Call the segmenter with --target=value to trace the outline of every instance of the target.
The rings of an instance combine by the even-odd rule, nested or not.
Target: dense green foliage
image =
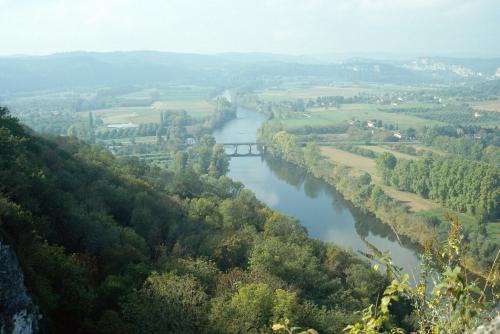
[[[262,55],[264,61],[244,60],[249,55],[182,55],[147,52],[109,54],[75,53],[37,58],[21,57],[1,59],[0,67],[7,75],[0,84],[0,92],[14,106],[16,115],[37,131],[56,135],[69,134],[67,138],[38,137],[19,124],[5,109],[0,109],[0,242],[10,244],[21,261],[29,291],[42,312],[41,329],[46,333],[267,333],[275,323],[277,330],[288,330],[288,325],[317,329],[321,333],[339,333],[348,324],[368,322],[373,318],[377,332],[398,326],[410,330],[418,329],[418,321],[441,321],[447,325],[472,327],[473,322],[461,322],[463,317],[446,322],[436,313],[407,302],[412,296],[405,281],[393,282],[370,269],[367,262],[342,249],[313,240],[295,219],[270,211],[240,184],[227,179],[228,161],[222,148],[207,134],[235,116],[235,107],[223,99],[212,101],[213,95],[203,96],[215,104],[212,116],[194,119],[181,111],[162,113],[158,122],[127,129],[105,129],[101,121],[85,111],[118,107],[148,107],[160,98],[162,85],[194,85],[226,87],[240,86],[245,91],[282,85],[286,78],[324,86],[341,81],[418,83],[456,80],[447,74],[412,71],[397,64],[350,61],[343,64],[303,64]],[[458,159],[443,162],[438,156],[415,161],[405,161],[384,155],[379,164],[385,181],[404,190],[416,192],[457,210],[466,211],[485,220],[499,218],[498,167],[500,155],[498,129],[479,129],[499,120],[499,113],[483,112],[478,116],[463,102],[498,98],[499,80],[447,90],[440,89],[397,91],[370,95],[309,97],[271,102],[256,101],[258,109],[284,118],[309,111],[355,103],[377,104],[381,112],[401,113],[457,126],[402,131],[403,138],[418,139]],[[392,229],[421,243],[449,228],[433,216],[416,216],[386,195],[367,174],[353,175],[348,168],[336,166],[321,157],[317,144],[298,145],[296,134],[307,140],[316,136],[341,134],[353,141],[396,141],[397,124],[371,118],[377,129],[366,129],[366,119],[294,130],[293,134],[287,133],[276,123],[269,123],[260,131],[269,153],[295,164],[334,185],[353,204],[380,217],[393,237]],[[498,248],[481,225],[467,237],[467,254],[483,269],[491,265]],[[460,271],[453,269],[439,272],[451,284],[439,288],[452,297],[441,304],[438,313],[456,315],[455,310],[469,312],[462,300],[452,300],[457,295],[468,297]],[[119,156],[138,154],[144,159],[166,162],[167,170],[148,165],[135,158],[118,158],[105,149],[82,142],[107,144]],[[348,144],[341,148],[373,159],[379,154]],[[404,108],[407,101],[426,102],[426,107]],[[373,304],[379,306],[381,313],[358,312]],[[156,142],[136,142],[135,137],[156,136]],[[61,87],[68,87],[69,91],[56,93]],[[444,104],[436,94],[447,98]],[[56,91],[31,92],[42,89]]]
[[[449,88],[444,90],[443,95],[447,96],[451,96],[458,99],[463,100],[476,100],[480,101],[494,99],[500,97],[500,80],[497,79],[476,84],[463,87],[455,87]]]
[[[385,182],[402,190],[416,193],[440,203],[447,207],[460,212],[467,212],[482,219],[500,219],[500,175],[497,168],[489,164],[461,159],[438,160],[429,158],[417,160],[397,160],[391,153],[386,153],[377,159],[377,166]]]
[[[475,219],[471,224],[473,228],[465,233],[468,244],[467,258],[474,259],[474,267],[486,270],[493,262],[498,246],[495,235],[489,235],[486,226],[486,219],[496,218],[498,214],[498,170],[490,164],[459,159],[451,161],[427,158],[420,160],[398,160],[393,154],[383,154],[377,160],[383,181],[391,185],[396,168],[398,172],[398,181],[408,180],[409,191],[425,190],[428,196],[436,196],[436,201],[441,201],[450,207],[465,211],[470,210],[479,218],[479,224]],[[304,149],[297,144],[296,137],[284,131],[280,123],[276,121],[265,122],[259,132],[260,139],[266,143],[267,153],[304,168],[315,176],[333,185],[342,195],[356,206],[373,213],[383,222],[387,224],[399,234],[423,245],[435,237],[442,241],[445,237],[449,226],[433,215],[422,215],[411,213],[404,204],[395,201],[385,194],[382,188],[372,183],[370,174],[359,175],[351,173],[349,168],[333,163],[321,156],[318,145],[310,142]],[[473,196],[467,196],[463,190],[472,192]],[[436,187],[431,194],[429,186]],[[432,166],[432,186],[430,176]]]
[[[351,334],[404,333],[403,329],[388,323],[390,319],[391,305],[402,298],[406,299],[414,306],[415,310],[418,333],[447,333],[452,334],[471,333],[482,321],[482,317],[491,319],[489,309],[495,307],[498,302],[498,295],[493,294],[489,297],[486,291],[494,291],[496,283],[490,271],[484,282],[479,282],[471,277],[470,273],[463,269],[462,265],[465,249],[460,221],[456,218],[448,216],[447,220],[451,226],[446,241],[436,249],[426,247],[421,264],[421,272],[418,284],[414,286],[409,285],[409,274],[401,274],[401,269],[394,265],[388,256],[374,253],[373,258],[379,263],[373,267],[377,272],[380,264],[384,265],[386,269],[386,276],[393,281],[386,289],[379,305],[372,305],[363,311],[362,321],[345,328]],[[498,264],[494,263],[491,269],[498,268]],[[495,261],[500,254],[500,249],[496,254]]]
[[[134,159],[119,160],[105,150],[68,138],[43,138],[35,136],[1,108],[0,119],[0,240],[12,246],[22,265],[29,291],[43,314],[42,331],[53,333],[120,333],[270,332],[272,323],[291,319],[300,326],[314,328],[323,333],[335,333],[359,318],[352,313],[374,303],[386,285],[386,279],[372,271],[367,263],[350,253],[308,238],[307,233],[295,219],[272,212],[239,184],[222,175],[227,169],[227,159],[208,136],[200,146],[188,154],[182,151],[175,154],[174,167],[169,171],[151,167]]]
[[[353,145],[344,144],[340,144],[335,146],[338,148],[349,152],[350,152],[363,156],[371,158],[376,158],[379,154],[369,149],[364,148]]]
[[[272,112],[278,115],[288,112],[304,112],[309,108],[319,108],[338,107],[342,104],[367,103],[374,102],[376,101],[376,97],[365,94],[363,95],[357,95],[352,97],[336,96],[323,96],[312,99],[312,98],[305,100],[300,98],[295,100],[290,100],[286,99],[279,101],[265,101],[259,100],[255,101],[255,108],[260,111],[270,113]]]
[[[480,160],[498,165],[500,162],[500,130],[497,128],[484,128],[476,126],[445,126],[441,127],[431,127],[420,129],[417,134],[418,138],[422,140],[425,144],[432,146],[444,152],[464,158],[474,160]]]
[[[155,136],[157,132],[160,125],[157,123],[149,123],[147,124],[140,124],[136,127],[124,128],[110,128],[96,132],[96,138],[105,140],[110,139],[124,138],[146,136]]]

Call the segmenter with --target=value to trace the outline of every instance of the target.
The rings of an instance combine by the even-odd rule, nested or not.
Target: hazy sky
[[[264,52],[300,54],[363,52],[411,53],[424,55],[453,54],[500,55],[500,0],[140,0],[0,0],[0,54],[42,54],[77,50],[100,51],[123,50],[151,50],[204,53],[231,52]]]

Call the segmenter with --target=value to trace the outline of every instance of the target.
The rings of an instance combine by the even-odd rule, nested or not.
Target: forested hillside
[[[190,152],[178,152],[175,156],[175,168],[171,170],[152,168],[134,159],[119,160],[103,149],[68,138],[44,138],[34,135],[9,115],[6,109],[0,111],[0,240],[13,248],[21,263],[29,293],[43,315],[39,325],[43,333],[181,333],[270,332],[272,323],[290,320],[293,324],[327,333],[337,333],[360,317],[356,312],[377,301],[387,283],[386,279],[371,269],[368,264],[353,254],[309,238],[296,220],[271,211],[260,203],[251,193],[221,174],[227,169],[227,157],[217,154],[218,146],[208,139]],[[387,321],[411,329],[410,308],[402,299],[395,307],[396,313]]]
[[[302,57],[269,54],[235,53],[208,55],[146,51],[132,51],[130,52],[76,52],[62,53],[44,56],[17,56],[0,58],[0,95],[41,90],[52,90],[73,88],[117,86],[126,87],[164,83],[175,84],[198,84],[260,86],[267,81],[280,82],[280,78],[304,78],[321,82],[368,82],[409,84],[463,82],[475,82],[483,78],[460,76],[450,70],[434,71],[424,68],[415,68],[394,60],[360,59],[348,59],[338,64],[336,57],[330,56],[321,61]],[[441,64],[448,67],[454,62],[468,61],[467,66],[482,68],[486,76],[493,76],[499,59],[491,59],[485,69],[480,59],[448,59]]]

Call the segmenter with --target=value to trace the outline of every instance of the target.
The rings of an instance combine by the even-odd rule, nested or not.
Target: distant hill
[[[12,92],[48,89],[75,88],[73,87],[143,84],[162,82],[202,82],[207,79],[219,77],[224,66],[219,59],[211,56],[176,54],[153,52],[79,53],[72,53],[58,54],[47,56],[37,56],[0,58],[0,92]]]
[[[435,57],[429,58],[421,58],[413,61],[406,64],[405,67],[419,71],[447,73],[451,75],[455,75],[463,77],[480,77],[488,79],[494,78],[500,68],[500,58],[457,58]]]
[[[45,56],[28,56],[0,57],[0,95],[26,91],[68,89],[82,87],[140,85],[149,85],[161,83],[225,85],[271,77],[299,77],[316,78],[333,82],[362,82],[411,84],[428,83],[446,83],[467,80],[479,81],[494,75],[496,70],[500,67],[500,59],[475,59],[431,58],[419,59],[405,63],[401,60],[384,60],[352,58],[340,63],[327,57],[318,58],[306,56],[294,56],[254,53],[231,53],[208,55],[146,51],[135,51],[131,52],[112,52],[106,53],[80,52],[64,53]]]

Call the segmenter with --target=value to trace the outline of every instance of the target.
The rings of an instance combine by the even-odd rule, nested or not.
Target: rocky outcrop
[[[500,315],[499,315],[487,324],[478,327],[473,333],[474,334],[495,334],[500,333]]]
[[[27,292],[24,282],[24,278],[15,253],[6,245],[0,242],[0,334],[25,334],[38,333],[38,324],[39,314],[37,308],[33,303]]]

